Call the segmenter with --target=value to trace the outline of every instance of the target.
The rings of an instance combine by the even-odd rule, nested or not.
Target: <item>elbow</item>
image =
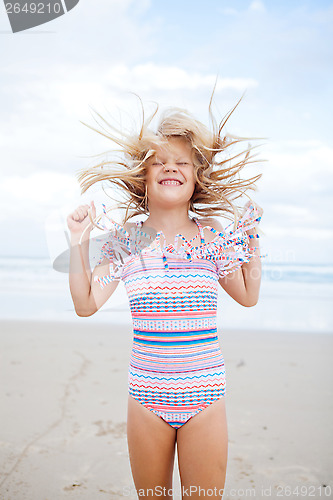
[[[75,308],[75,313],[80,317],[88,317],[93,315],[97,310],[98,309],[93,310],[85,309],[81,309]]]
[[[258,298],[260,297],[250,297],[252,298],[248,298],[242,302],[240,303],[245,307],[254,307],[258,302]]]
[[[98,308],[95,302],[90,296],[85,299],[80,298],[82,297],[76,298],[74,296],[73,301],[74,309],[77,316],[82,317],[87,317],[91,316],[97,312]]]

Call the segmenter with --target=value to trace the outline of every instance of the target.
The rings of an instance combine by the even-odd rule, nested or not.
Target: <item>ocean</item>
[[[219,295],[218,326],[223,329],[269,330],[280,331],[333,333],[333,265],[301,264],[278,262],[272,263],[262,259],[263,275],[259,301],[256,306],[249,308],[239,305],[221,289]],[[130,324],[131,320],[125,288],[121,282],[114,294],[98,312],[89,318],[80,318],[75,314],[68,286],[68,274],[54,271],[50,258],[0,257],[0,319],[24,319],[59,321],[96,322]]]

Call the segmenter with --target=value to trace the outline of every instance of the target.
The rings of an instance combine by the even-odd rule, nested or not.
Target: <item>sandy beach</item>
[[[74,499],[87,500],[136,498],[130,470],[126,438],[127,372],[131,343],[131,327],[88,322],[83,318],[73,323],[12,321],[1,321],[0,408],[0,500],[43,500]],[[220,333],[227,373],[227,407],[229,434],[229,460],[224,498],[333,498],[333,335],[316,333],[257,332],[228,330]],[[176,461],[174,473],[174,498],[180,498],[180,485]]]

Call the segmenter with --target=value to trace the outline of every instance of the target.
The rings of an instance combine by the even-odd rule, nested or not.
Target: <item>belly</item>
[[[157,372],[182,372],[205,369],[224,365],[224,361],[220,347],[216,327],[216,316],[214,312],[207,313],[198,311],[189,313],[185,316],[181,313],[160,314],[157,319],[155,313],[141,315],[133,314],[133,338],[130,365],[136,368]]]

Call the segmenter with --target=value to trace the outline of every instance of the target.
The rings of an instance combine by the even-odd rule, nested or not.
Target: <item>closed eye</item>
[[[190,164],[187,162],[177,162],[177,165],[183,166],[188,165]]]

